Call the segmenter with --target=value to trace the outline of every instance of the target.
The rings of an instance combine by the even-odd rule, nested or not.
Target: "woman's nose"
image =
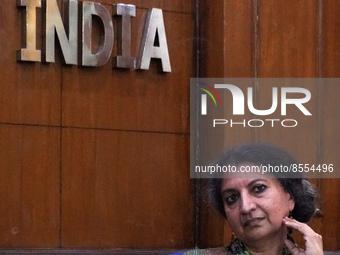
[[[243,194],[245,195],[242,195],[240,206],[242,208],[240,208],[242,213],[248,213],[256,208],[256,204],[254,199],[255,198],[248,194]]]

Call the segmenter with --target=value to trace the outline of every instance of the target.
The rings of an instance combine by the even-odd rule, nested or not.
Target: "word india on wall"
[[[18,52],[18,61],[49,62],[55,62],[55,44],[56,38],[58,38],[63,58],[65,64],[97,67],[105,65],[109,61],[114,45],[114,30],[112,16],[116,16],[119,20],[117,37],[118,41],[118,56],[113,58],[113,66],[116,68],[137,69],[148,70],[150,65],[151,58],[160,59],[163,72],[171,72],[171,68],[162,10],[155,8],[149,10],[146,18],[142,35],[139,53],[136,58],[131,55],[131,19],[136,16],[136,8],[134,5],[120,4],[113,4],[113,10],[111,15],[107,8],[102,4],[88,1],[79,2],[76,0],[64,0],[62,15],[58,5],[57,0],[17,0],[17,6],[24,9],[25,13],[25,21],[23,27],[24,34],[23,47]],[[103,27],[101,34],[100,44],[97,52],[92,53],[92,24],[94,18],[100,19]],[[42,41],[42,49],[37,49],[37,10],[39,7],[42,11],[42,32],[43,36]],[[78,25],[82,35],[78,37]],[[78,49],[79,45],[81,45],[81,49]]]

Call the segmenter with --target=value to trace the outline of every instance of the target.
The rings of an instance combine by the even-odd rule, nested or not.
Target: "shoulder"
[[[200,250],[194,250],[188,251],[183,255],[231,255],[227,250],[226,252],[225,247],[221,247],[217,248],[212,248]]]

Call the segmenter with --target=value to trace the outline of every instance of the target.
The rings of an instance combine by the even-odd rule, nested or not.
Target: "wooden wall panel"
[[[200,77],[214,77],[218,76],[229,77],[250,77],[291,78],[338,77],[338,49],[337,40],[340,20],[337,15],[340,5],[332,1],[288,1],[256,0],[245,3],[230,0],[222,2],[207,1],[202,3],[201,16],[201,37]],[[308,88],[312,94],[312,99],[306,106],[312,113],[313,117],[306,117],[298,110],[288,109],[291,113],[289,117],[296,119],[299,123],[297,128],[291,129],[277,128],[273,129],[261,128],[251,132],[238,128],[239,133],[227,132],[233,139],[226,141],[226,147],[252,140],[256,140],[274,143],[288,150],[302,163],[332,163],[339,164],[336,154],[339,149],[339,142],[335,130],[339,123],[339,112],[337,104],[338,86],[330,87],[314,84]],[[339,204],[332,199],[338,192],[337,186],[339,181],[334,179],[324,180],[314,180],[313,181],[320,193],[320,208],[324,215],[317,217],[310,222],[313,229],[324,236],[324,250],[339,250]],[[201,211],[201,245],[206,246],[217,246],[230,241],[230,232],[229,227],[225,227],[223,241],[221,230],[222,221],[207,209],[203,203]],[[271,91],[264,86],[255,86],[255,104],[260,109],[267,109],[271,104],[272,100]],[[302,236],[296,234],[299,243],[304,244]],[[283,118],[278,112],[271,117]]]
[[[54,125],[60,124],[60,100],[61,94],[60,85],[61,75],[60,68],[52,63],[50,65],[38,63],[17,62],[16,59],[17,50],[23,47],[21,43],[21,39],[24,35],[24,30],[23,26],[25,14],[25,10],[16,7],[16,1],[1,1],[0,10],[1,19],[0,26],[0,46],[1,50],[0,65],[1,74],[0,87],[0,122],[5,123],[20,123],[31,124]],[[38,44],[40,48],[41,25],[37,27],[38,37]],[[41,13],[39,11],[38,19]]]
[[[311,112],[312,116],[305,116],[296,106],[287,106],[287,116],[281,116],[280,98],[276,112],[268,117],[268,119],[277,119],[281,121],[275,121],[274,128],[271,127],[271,123],[265,123],[263,127],[257,129],[258,139],[263,142],[273,143],[289,151],[300,163],[309,164],[314,164],[318,162],[319,134],[319,111],[318,88],[318,84],[301,84],[300,86],[308,89],[312,95],[312,99],[304,105],[309,112]],[[269,109],[272,104],[272,86],[261,86],[258,90],[258,109]],[[297,125],[296,127],[284,127],[280,122],[287,119],[292,119],[296,121]],[[286,125],[294,125],[294,121],[288,121],[283,123]],[[278,95],[281,96],[280,92],[281,86],[278,86]]]
[[[245,0],[234,0],[230,1],[225,1],[224,20],[224,39],[223,37],[224,45],[224,52],[223,56],[224,62],[224,77],[237,78],[249,78],[255,76],[255,64],[254,66],[255,56],[254,48],[255,42],[254,11],[254,5],[253,1]]]
[[[285,1],[265,0],[263,1],[259,0],[258,18],[259,26],[258,32],[259,46],[258,77],[280,78],[285,77],[293,78],[297,77],[301,78],[306,77],[316,77],[317,59],[317,24],[318,20],[317,13],[317,1],[299,1],[289,0]]]
[[[339,64],[340,66],[340,48],[338,43],[340,39],[340,19],[338,13],[340,10],[340,2],[334,1],[324,0],[322,7],[322,17],[321,37],[321,54],[322,54],[320,58],[321,62],[320,71],[322,77],[332,78],[336,78],[340,77]]]
[[[137,17],[132,19],[133,29],[132,55],[136,56],[147,9],[155,7],[163,9],[172,69],[173,73],[165,74],[158,72],[159,62],[153,60],[149,71],[121,70],[113,69],[111,62],[100,68],[85,68],[74,66],[62,66],[58,53],[56,64],[20,63],[16,61],[16,50],[20,49],[23,32],[22,24],[24,12],[16,7],[16,1],[0,0],[0,46],[1,50],[0,67],[2,77],[0,81],[0,162],[2,170],[0,185],[0,211],[3,217],[0,221],[0,247],[48,247],[109,248],[181,248],[194,246],[195,228],[193,181],[188,178],[189,158],[189,78],[195,74],[194,29],[194,1],[136,1],[126,0],[126,4],[137,5]],[[203,77],[339,77],[339,3],[332,1],[314,1],[234,0],[222,1],[200,1],[199,48],[200,63],[199,74]],[[280,145],[292,152],[304,163],[320,162],[338,164],[339,141],[336,136],[339,119],[339,111],[337,105],[338,86],[316,86],[311,89],[313,99],[307,108],[313,112],[313,117],[294,130],[270,129],[228,129],[226,137],[226,147],[253,140],[269,141]],[[339,180],[314,180],[320,192],[320,208],[324,215],[312,221],[312,227],[324,236],[325,250],[339,250],[339,203],[332,198],[339,196]],[[218,246],[229,241],[230,231],[223,221],[201,201],[199,236],[200,246]],[[260,109],[270,105],[271,93],[264,88],[255,86],[257,103]],[[103,4],[110,10],[110,5],[120,1],[94,0]],[[41,27],[38,23],[38,44],[41,48]],[[301,117],[297,112],[292,115],[300,121]],[[112,56],[117,55],[116,41]],[[119,29],[114,18],[115,32]],[[27,125],[43,125],[48,127],[29,126]],[[62,166],[62,179],[59,171]]]
[[[340,91],[340,84],[331,84],[326,82],[321,89],[321,97],[322,129],[321,135],[322,143],[322,162],[330,164],[334,164],[335,171],[340,168],[340,160],[338,154],[340,150],[340,141],[338,133],[338,128],[340,124],[340,109],[338,104]],[[320,72],[322,77],[340,77],[340,57],[339,53],[340,49],[338,42],[340,38],[340,32],[339,27],[340,23],[340,19],[338,14],[340,10],[340,3],[336,1],[327,1],[323,1],[322,16],[322,29],[321,68]],[[340,179],[327,179],[322,181],[320,189],[322,196],[320,196],[320,208],[324,215],[321,228],[324,238],[324,246],[330,250],[340,250],[340,236],[339,232],[340,226],[340,203],[339,199],[340,193]]]
[[[224,77],[237,78],[247,78],[255,76],[255,68],[254,63],[255,59],[254,48],[255,41],[254,12],[254,4],[252,1],[244,0],[225,1],[224,20],[224,39],[224,52],[223,56],[224,64],[223,68],[224,72]],[[224,130],[225,135],[224,140],[225,146],[225,150],[229,150],[236,145],[252,141],[255,139],[254,134],[254,129],[249,127],[227,126]],[[232,119],[237,122],[252,118],[252,113],[246,112],[244,116],[232,116],[232,102],[231,93],[228,97],[224,99],[224,104],[226,116],[227,119]],[[239,87],[243,92],[246,95],[247,88],[245,84]],[[225,235],[230,239],[231,231]]]
[[[164,19],[172,69],[172,73],[162,73],[157,70],[161,63],[152,59],[149,71],[123,70],[113,69],[111,61],[102,68],[64,68],[63,73],[63,125],[68,126],[133,130],[144,130],[162,132],[189,132],[189,79],[193,73],[193,45],[194,41],[193,34],[193,21],[191,15],[165,12]],[[146,13],[145,9],[138,9],[136,20],[133,20],[132,55],[137,56],[141,31],[143,27],[141,23]]]
[[[224,26],[223,22],[224,16],[224,10],[225,10],[223,1],[212,0],[210,1],[202,1],[200,5],[199,14],[199,27],[199,39],[198,37],[199,45],[199,77],[213,78],[224,77],[224,57],[223,53],[221,53],[224,48]]]
[[[28,126],[6,125],[0,124],[0,167],[1,171],[0,186],[0,246],[9,248],[25,248],[29,247],[40,248],[50,248],[59,246],[60,221],[59,212],[60,200],[59,173],[60,159],[60,131],[56,128],[32,127]]]
[[[255,71],[253,63],[254,59],[254,55],[253,46],[254,42],[253,9],[253,2],[248,0],[214,1],[201,1],[199,16],[200,23],[199,25],[200,35],[199,39],[200,47],[200,60],[199,73],[200,77],[219,78],[223,77],[236,78],[253,77]],[[200,209],[200,243],[201,247],[214,247],[219,246],[230,241],[231,231],[225,220],[220,216],[202,199]],[[231,148],[237,144],[252,141],[254,138],[254,131],[250,128],[232,128],[229,126],[224,129],[224,140],[226,150]],[[231,109],[232,101],[228,99],[223,100],[225,109]],[[204,190],[205,182],[204,179],[201,183],[201,189]]]
[[[126,1],[138,6],[137,17],[132,20],[133,55],[137,56],[147,8],[163,8],[172,72],[168,74],[158,72],[159,62],[153,60],[149,71],[130,71],[113,69],[111,60],[106,66],[99,68],[87,68],[63,65],[57,42],[55,63],[21,63],[16,61],[16,50],[21,48],[25,10],[16,7],[16,1],[0,0],[0,44],[1,50],[0,67],[2,75],[0,83],[0,123],[13,123],[17,125],[0,125],[0,164],[4,168],[0,182],[0,208],[3,218],[0,222],[0,247],[19,248],[58,248],[62,247],[103,248],[189,248],[194,246],[194,188],[189,176],[189,79],[194,73],[194,28],[193,1]],[[41,49],[41,9],[38,9],[37,48]],[[110,12],[113,1],[95,1],[106,5]],[[93,39],[99,39],[99,29],[95,26]],[[117,38],[117,19],[113,18],[115,27],[115,38]],[[135,133],[130,130],[156,131]],[[116,41],[112,56],[117,52]],[[58,0],[59,7],[63,5],[63,0]],[[116,132],[99,128],[121,130]],[[78,129],[74,127],[85,127],[89,130]],[[60,168],[63,174],[61,179]]]
[[[259,57],[256,63],[259,77],[292,78],[312,78],[318,76],[318,28],[319,22],[317,1],[260,1],[259,7],[258,36]],[[310,164],[314,164],[319,163],[319,126],[318,122],[320,121],[318,95],[319,91],[318,84],[311,83],[311,85],[301,84],[301,87],[307,88],[312,93],[312,100],[304,105],[312,114],[312,116],[306,116],[299,110],[292,107],[287,108],[287,116],[281,116],[280,108],[269,118],[280,119],[295,119],[298,123],[297,127],[291,128],[283,127],[279,125],[275,128],[267,127],[259,128],[257,132],[258,140],[275,144],[285,149],[298,160],[299,163]],[[268,109],[272,102],[272,95],[271,86],[259,86],[257,90],[258,94],[257,98],[259,109]],[[295,233],[294,237],[296,242],[303,247],[304,241],[301,235]],[[320,219],[315,219],[311,225],[314,230],[319,232]],[[280,97],[280,86],[278,86],[279,92]]]
[[[224,40],[224,27],[223,23],[224,15],[224,1],[209,0],[209,1],[200,1],[199,18],[199,36],[198,40],[199,44],[199,71],[198,75],[201,77],[224,77],[224,60],[223,56]],[[204,197],[200,198],[199,217],[199,243],[200,247],[213,247],[220,246],[223,241],[223,229],[224,223],[222,217],[218,217],[213,209],[210,208]],[[197,183],[204,196],[204,188],[206,184],[205,180],[201,180]]]
[[[194,72],[193,31],[194,27],[192,14],[186,14],[174,1],[172,7],[177,11],[163,12],[170,57],[172,73],[159,72],[159,62],[153,60],[148,71],[125,70],[113,69],[111,59],[105,67],[95,68],[63,67],[62,123],[64,127],[73,127],[63,129],[62,164],[62,215],[61,246],[67,248],[135,248],[145,249],[194,247],[194,192],[192,182],[189,178],[189,79]],[[137,56],[141,36],[147,11],[150,1],[146,1],[138,5],[136,18],[132,19],[132,55]],[[117,54],[116,40],[112,56]],[[99,29],[95,28],[94,34],[97,39]],[[130,131],[157,131],[136,133]],[[119,30],[114,19],[115,31]],[[77,129],[84,126],[87,130]]]
[[[317,59],[317,29],[318,25],[317,10],[317,1],[260,1],[258,13],[259,17],[258,22],[259,54],[259,58],[256,62],[258,71],[258,77],[264,77],[290,78],[299,77],[316,77]],[[258,129],[259,140],[277,144],[288,150],[303,163],[315,163],[316,161],[318,126],[318,103],[317,96],[318,92],[317,83],[316,85],[308,87],[314,98],[305,106],[312,113],[312,117],[305,117],[299,110],[291,108],[287,108],[287,116],[281,116],[280,107],[275,114],[271,115],[270,118],[283,119],[294,119],[298,121],[298,126],[294,128],[276,127],[278,128],[264,127]],[[271,86],[265,87],[258,87],[258,101],[259,109],[268,109],[272,102],[272,95]]]
[[[62,162],[62,248],[110,248],[114,247],[125,248],[181,248],[194,246],[194,206],[192,185],[189,177],[189,157],[188,153],[189,135],[139,132],[126,132],[74,129],[63,129]]]
[[[192,14],[186,14],[184,9],[178,9],[177,1],[168,6],[172,11],[163,13],[172,69],[171,73],[159,73],[160,62],[152,60],[149,71],[113,69],[111,59],[106,66],[98,68],[85,68],[63,67],[62,123],[64,127],[73,127],[63,129],[62,164],[62,218],[61,245],[66,248],[136,248],[145,249],[194,247],[194,195],[193,183],[189,178],[189,79],[194,73],[193,31],[194,27]],[[137,56],[142,31],[148,6],[152,4],[149,0],[138,5],[136,18],[132,19],[132,55]],[[112,56],[117,54],[116,40]],[[131,132],[132,130],[141,131],[157,131],[153,132]],[[119,30],[114,19],[115,31]],[[98,28],[94,33],[98,37]],[[77,129],[83,127],[89,130]]]

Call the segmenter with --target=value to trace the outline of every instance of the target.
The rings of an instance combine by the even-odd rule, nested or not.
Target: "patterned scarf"
[[[245,246],[239,239],[236,239],[231,242],[225,247],[226,251],[230,252],[233,255],[250,255]],[[283,252],[282,250],[282,255],[291,255],[291,254],[287,247],[284,247]],[[293,239],[288,234],[288,237],[287,238],[295,243]]]

